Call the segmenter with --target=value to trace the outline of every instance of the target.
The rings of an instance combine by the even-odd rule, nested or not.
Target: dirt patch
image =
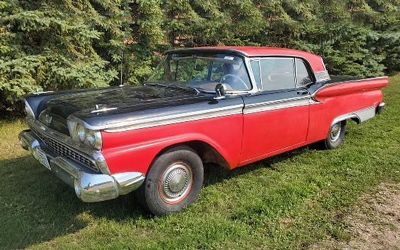
[[[350,240],[347,242],[341,242],[333,240],[329,240],[316,244],[310,249],[366,249],[370,250],[377,249],[400,249],[400,184],[389,184],[385,183],[380,185],[375,193],[366,195],[363,196],[357,206],[354,207],[350,215],[349,215],[343,219],[348,223],[351,236]]]

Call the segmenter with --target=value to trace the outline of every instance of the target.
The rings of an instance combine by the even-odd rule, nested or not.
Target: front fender
[[[102,152],[108,164],[111,173],[131,171],[138,171],[146,175],[153,161],[158,154],[165,149],[172,146],[195,141],[199,141],[207,144],[213,148],[221,155],[231,168],[237,166],[240,159],[242,136],[242,128],[243,124],[242,115],[234,115],[230,116],[165,126],[121,132],[102,132],[103,142],[103,148]]]

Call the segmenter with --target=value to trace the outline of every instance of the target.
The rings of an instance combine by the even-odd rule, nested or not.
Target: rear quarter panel
[[[325,139],[334,119],[343,115],[358,111],[372,107],[377,107],[379,103],[383,101],[383,95],[381,89],[388,85],[388,77],[379,77],[370,79],[351,81],[339,83],[329,84],[316,91],[313,98],[317,101],[310,106],[310,119],[309,132],[307,140],[310,143]]]

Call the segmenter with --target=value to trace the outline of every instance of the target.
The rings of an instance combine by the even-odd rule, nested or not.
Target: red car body
[[[125,172],[134,169],[146,174],[156,156],[166,149],[175,145],[194,142],[207,145],[220,154],[224,160],[225,166],[232,169],[242,166],[306,145],[325,139],[332,124],[336,118],[361,110],[372,107],[376,108],[383,101],[382,88],[388,84],[388,77],[380,77],[363,80],[353,80],[328,84],[317,91],[312,97],[313,101],[308,105],[296,107],[288,107],[247,114],[245,104],[243,113],[227,116],[147,128],[116,133],[103,131],[102,135],[104,139],[103,152],[108,164],[111,173]],[[321,57],[310,53],[289,49],[249,47],[224,47],[223,49],[229,51],[239,51],[249,57],[290,56],[302,58],[307,61],[315,74],[323,74],[327,71]],[[199,50],[221,50],[221,47],[206,47]],[[362,121],[359,117],[350,117],[358,123]],[[266,129],[258,124],[268,124],[268,129]]]
[[[25,101],[30,129],[22,132],[20,138],[23,147],[30,150],[39,161],[67,183],[75,188],[77,196],[87,202],[92,202],[112,199],[143,186],[144,192],[149,192],[145,199],[155,214],[164,214],[181,209],[191,203],[195,198],[185,203],[195,186],[196,172],[202,182],[202,163],[212,162],[233,169],[297,148],[323,140],[328,148],[336,148],[344,135],[344,127],[347,120],[352,120],[358,123],[366,121],[382,111],[384,107],[382,90],[388,83],[388,77],[361,79],[331,80],[321,57],[311,53],[289,49],[252,47],[205,47],[173,50],[165,53],[169,61],[162,67],[163,77],[178,79],[187,77],[178,75],[178,66],[189,60],[196,62],[192,68],[193,80],[184,80],[190,89],[181,86],[153,83],[140,87],[123,86],[97,90],[86,90],[52,93],[45,93],[28,96]],[[153,170],[164,168],[160,159],[170,159],[172,149],[182,149],[180,155],[189,155],[190,161],[178,160],[171,170]],[[153,178],[157,178],[157,191],[151,191]],[[161,201],[154,202],[154,192],[159,192]],[[206,89],[215,85],[215,92]],[[198,167],[190,166],[190,162]]]

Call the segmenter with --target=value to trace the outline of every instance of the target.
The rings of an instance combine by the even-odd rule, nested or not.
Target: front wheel
[[[340,121],[342,122],[338,122],[332,125],[330,129],[327,137],[324,141],[323,145],[325,149],[335,149],[339,147],[339,146],[343,144],[345,134],[346,126],[346,121]]]
[[[191,204],[197,199],[203,184],[204,174],[202,161],[198,155],[190,147],[180,146],[167,151],[157,158],[152,165],[144,183],[138,192],[142,204],[153,214],[159,216],[171,214],[182,210]]]

